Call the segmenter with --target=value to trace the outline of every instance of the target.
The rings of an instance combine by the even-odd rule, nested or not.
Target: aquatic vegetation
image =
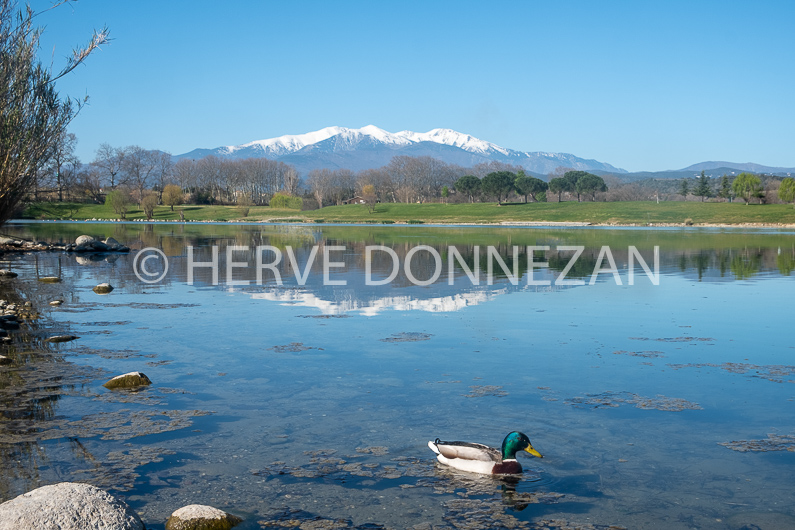
[[[504,390],[502,386],[496,385],[474,385],[470,387],[470,392],[462,396],[469,398],[487,397],[489,396],[496,397],[504,397],[508,395],[508,392]]]
[[[654,341],[672,343],[700,342],[714,342],[715,338],[684,336],[669,338],[660,338],[638,337],[629,337],[630,340],[647,341]]]
[[[380,339],[383,342],[388,342],[392,343],[399,342],[415,342],[429,340],[432,336],[432,334],[423,333],[417,332],[402,332],[391,335],[391,337]]]
[[[575,397],[564,400],[564,403],[581,408],[589,408],[618,407],[622,404],[634,404],[636,408],[647,409],[653,409],[665,411],[701,410],[703,408],[696,403],[679,398],[674,398],[658,395],[652,398],[640,396],[636,394],[628,392],[605,392],[600,394],[588,394],[584,397]]]
[[[634,351],[618,350],[613,352],[613,354],[618,355],[625,355],[637,357],[650,358],[665,357],[664,353],[660,351],[653,350],[643,351]]]
[[[304,346],[303,343],[297,342],[293,342],[285,345],[279,345],[268,348],[269,351],[273,351],[277,353],[299,353],[305,351],[314,349],[318,350],[322,350],[324,348],[319,348]]]
[[[718,444],[738,452],[755,452],[784,451],[795,452],[795,435],[778,435],[770,432],[766,439],[750,440],[735,441],[718,443]]]
[[[129,448],[124,450],[108,452],[105,457],[97,458],[84,449],[86,463],[91,463],[93,467],[84,469],[75,470],[74,473],[79,476],[80,480],[102,488],[120,491],[127,491],[133,489],[135,482],[141,475],[135,471],[139,468],[148,464],[162,462],[165,456],[176,454],[174,451],[160,447],[152,446],[140,446],[136,447],[131,444],[126,444]],[[81,443],[76,439],[72,439],[72,443]]]
[[[719,368],[728,372],[738,374],[750,374],[751,377],[759,378],[778,383],[788,382],[793,383],[795,381],[785,378],[795,375],[795,366],[789,365],[758,365],[747,363],[741,363],[728,362],[724,363],[698,363],[676,364],[668,364],[668,366],[675,370],[686,368],[701,368],[708,367]]]

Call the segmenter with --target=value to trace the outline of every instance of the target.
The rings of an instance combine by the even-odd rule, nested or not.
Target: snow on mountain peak
[[[457,147],[474,153],[485,154],[491,152],[497,152],[507,156],[508,150],[496,145],[450,129],[434,129],[425,133],[418,133],[410,131],[401,131],[397,133],[391,133],[371,124],[359,129],[351,129],[337,126],[327,127],[316,131],[298,135],[286,135],[269,139],[255,141],[235,146],[227,146],[223,148],[226,154],[231,154],[241,149],[254,148],[270,155],[282,155],[298,151],[307,146],[315,144],[336,136],[349,142],[359,140],[364,136],[370,137],[381,143],[395,145],[406,145],[422,142],[430,142]]]

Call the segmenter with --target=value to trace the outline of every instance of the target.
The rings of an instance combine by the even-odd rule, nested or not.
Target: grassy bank
[[[513,222],[586,222],[594,224],[638,225],[659,224],[682,224],[689,220],[694,224],[795,224],[795,209],[790,205],[745,205],[741,203],[651,202],[565,202],[497,205],[493,203],[459,204],[379,204],[372,213],[363,205],[332,206],[312,211],[284,210],[253,206],[245,218],[235,206],[208,206],[186,205],[172,211],[167,207],[157,207],[154,221],[180,220],[179,210],[183,210],[186,221],[283,221],[377,223],[490,223]],[[63,203],[36,203],[26,208],[24,217],[30,219],[116,219],[120,216],[106,205],[98,205]],[[127,214],[127,220],[142,220],[146,218],[141,210],[132,209]]]

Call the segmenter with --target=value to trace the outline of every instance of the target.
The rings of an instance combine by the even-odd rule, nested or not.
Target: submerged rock
[[[47,277],[42,277],[38,278],[38,281],[45,283],[57,283],[61,282],[61,278],[54,276],[45,276]]]
[[[147,376],[141,372],[130,372],[125,374],[114,377],[103,385],[104,387],[109,389],[124,388],[132,388],[151,385],[152,381]]]
[[[146,530],[138,515],[124,502],[105,491],[88,484],[65,482],[38,488],[4,503],[0,504],[0,530],[34,530],[49,529],[72,530],[99,529],[130,530]]]
[[[20,328],[20,324],[17,320],[17,317],[13,314],[8,314],[0,316],[0,328],[4,330],[16,330]]]
[[[59,335],[51,337],[44,340],[44,342],[54,343],[58,343],[67,342],[78,339],[78,336],[70,335]]]
[[[0,355],[0,365],[6,365],[14,363],[12,362],[14,361],[10,358],[2,355]]]
[[[64,302],[64,300],[57,299],[49,302],[49,305],[54,306],[59,306],[63,304]]]
[[[14,278],[18,276],[18,274],[14,272],[7,269],[0,269],[0,277],[9,278]]]
[[[166,530],[229,530],[243,521],[240,518],[210,506],[202,505],[190,505],[181,508],[172,513],[165,525]]]
[[[103,283],[98,285],[93,288],[93,291],[98,294],[107,294],[111,292],[114,288],[108,283]]]

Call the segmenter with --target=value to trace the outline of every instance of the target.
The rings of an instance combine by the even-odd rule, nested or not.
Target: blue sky
[[[676,169],[705,160],[726,160],[795,168],[795,30],[795,1],[636,1],[409,2],[135,1],[82,0],[44,14],[38,19],[46,26],[41,57],[59,67],[72,47],[87,41],[93,28],[109,25],[113,41],[57,86],[62,93],[75,97],[90,96],[90,103],[70,126],[79,139],[78,154],[84,162],[93,159],[98,144],[135,145],[181,154],[197,147],[211,148],[289,134],[300,134],[333,125],[356,128],[372,124],[389,131],[451,128],[512,149],[569,153],[606,162],[631,171]]]

